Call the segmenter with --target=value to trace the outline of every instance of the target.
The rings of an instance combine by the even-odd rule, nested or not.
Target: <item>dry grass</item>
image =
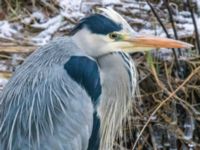
[[[138,64],[138,69],[140,76],[140,91],[141,95],[138,97],[138,101],[134,105],[134,113],[131,117],[132,121],[132,128],[131,130],[134,138],[130,139],[127,143],[129,144],[128,149],[159,149],[159,147],[162,149],[173,148],[173,144],[175,149],[182,149],[192,147],[195,149],[200,149],[200,80],[200,57],[182,62],[184,64],[183,68],[187,70],[184,77],[181,78],[174,75],[177,70],[174,69],[172,62],[154,62],[150,64],[142,63]],[[160,69],[157,69],[158,64]],[[126,131],[128,129],[125,127]]]

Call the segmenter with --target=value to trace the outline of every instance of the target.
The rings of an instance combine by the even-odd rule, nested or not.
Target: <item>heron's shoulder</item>
[[[96,61],[93,59],[87,56],[71,56],[69,60],[65,63],[64,68],[72,79],[83,87],[87,92],[90,97],[95,101],[97,100],[101,93],[101,88],[100,75],[99,68]]]

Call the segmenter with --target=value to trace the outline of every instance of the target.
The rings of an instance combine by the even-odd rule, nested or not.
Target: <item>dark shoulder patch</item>
[[[100,78],[99,69],[96,62],[93,60],[85,56],[72,56],[68,62],[64,65],[65,70],[67,71],[70,77],[83,87],[84,87],[88,94],[91,98],[93,102],[96,102],[101,93],[101,87]]]

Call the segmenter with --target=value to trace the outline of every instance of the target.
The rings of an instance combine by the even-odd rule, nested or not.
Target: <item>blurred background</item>
[[[193,44],[194,48],[189,50],[179,49],[166,49],[154,50],[148,53],[135,53],[131,55],[136,63],[139,74],[138,82],[140,86],[140,93],[134,103],[133,112],[130,116],[132,126],[130,138],[128,137],[124,138],[124,144],[126,149],[139,149],[149,150],[153,149],[174,150],[200,150],[200,50],[200,0],[27,0],[0,0],[0,91],[1,91],[13,73],[24,60],[29,55],[40,46],[59,36],[67,36],[70,30],[80,19],[97,11],[96,7],[111,7],[121,14],[138,34],[143,34],[156,35],[181,40]],[[124,129],[126,132],[126,123],[124,123]]]

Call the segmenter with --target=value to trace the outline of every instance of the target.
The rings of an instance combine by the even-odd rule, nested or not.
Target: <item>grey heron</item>
[[[16,71],[3,90],[0,99],[0,150],[95,150],[99,149],[104,150],[109,150],[113,148],[116,136],[120,135],[123,121],[131,107],[132,101],[136,92],[137,80],[137,75],[134,63],[128,54],[130,52],[148,50],[155,47],[179,48],[188,48],[192,46],[186,43],[169,39],[143,36],[137,36],[132,30],[126,21],[117,13],[110,9],[102,9],[105,13],[104,15],[98,14],[94,14],[81,20],[70,32],[70,36],[58,38],[43,46],[31,54]]]

